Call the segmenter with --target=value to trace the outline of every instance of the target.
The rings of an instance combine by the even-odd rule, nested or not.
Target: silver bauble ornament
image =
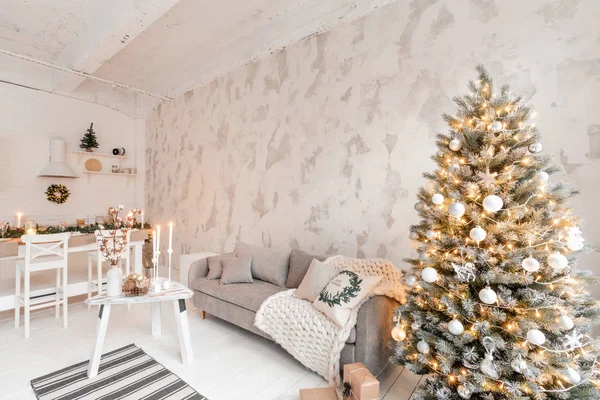
[[[500,374],[497,367],[493,361],[493,357],[492,353],[486,353],[485,357],[480,366],[481,371],[486,375],[491,378],[494,379],[499,379],[500,375]]]
[[[494,121],[491,125],[490,127],[492,131],[501,131],[503,130],[503,126],[501,122],[499,121]]]
[[[489,195],[484,198],[483,202],[483,206],[486,211],[491,212],[496,212],[502,209],[503,205],[503,201],[499,196],[495,195]]]
[[[452,151],[456,151],[460,150],[462,146],[462,142],[459,139],[455,138],[456,139],[452,139],[449,143],[449,147]]]
[[[470,230],[470,236],[474,241],[479,242],[483,241],[486,238],[487,234],[485,230],[479,226],[476,227]]]
[[[410,232],[409,237],[410,239],[415,240],[419,238],[419,237],[418,233],[413,231],[414,232]]]
[[[484,303],[487,304],[492,304],[496,303],[497,299],[497,295],[495,291],[488,285],[484,289],[480,290],[479,295],[480,300]]]
[[[400,342],[406,339],[406,333],[404,330],[401,326],[397,325],[392,330],[391,335],[394,340]]]
[[[428,343],[422,340],[417,343],[417,349],[420,353],[425,354],[429,353],[430,349],[430,347]]]
[[[565,330],[570,330],[574,327],[574,323],[572,319],[568,316],[564,315],[561,315],[558,320],[558,325],[560,329]]]
[[[545,343],[546,339],[545,335],[539,330],[535,329],[530,329],[527,333],[527,341],[535,345],[541,346]]]
[[[526,361],[520,356],[522,355],[518,355],[515,359],[512,360],[511,365],[512,369],[516,372],[518,373],[522,373],[526,370],[528,366]]]
[[[448,209],[449,214],[454,217],[458,218],[462,217],[465,213],[465,207],[463,203],[458,201],[451,204]]]
[[[538,171],[536,175],[539,181],[544,182],[548,182],[550,177],[548,173],[544,171]]]
[[[543,147],[541,143],[537,142],[536,142],[529,145],[528,149],[530,153],[535,154],[541,152]]]
[[[426,282],[431,283],[436,281],[438,276],[437,272],[434,268],[430,267],[427,267],[422,270],[421,275],[422,279]]]
[[[411,287],[415,286],[417,282],[417,278],[415,275],[411,274],[410,274],[405,277],[405,282],[407,286]]]
[[[414,209],[417,211],[422,211],[424,208],[424,204],[421,202],[417,202],[416,204],[415,202]]]
[[[434,191],[436,187],[436,183],[433,181],[428,181],[425,185],[425,189],[429,192],[434,192]]]
[[[452,163],[448,168],[449,173],[454,174],[460,170],[460,165],[457,163]]]
[[[578,371],[577,371],[573,368],[569,366],[563,372],[563,379],[567,382],[573,385],[579,384],[581,380],[581,376]]]
[[[457,387],[457,392],[459,396],[463,399],[470,399],[473,392],[471,388],[467,385],[466,384],[462,384]]]
[[[463,324],[459,321],[455,319],[453,319],[453,320],[449,322],[448,327],[449,332],[456,336],[460,335],[464,332],[464,328]]]
[[[568,264],[568,259],[563,255],[557,252],[550,254],[547,258],[548,265],[554,269],[559,270],[561,270],[565,268]]]
[[[437,193],[432,196],[432,203],[436,205],[439,205],[443,203],[444,201],[444,196],[441,194]]]
[[[521,264],[523,268],[524,269],[529,272],[535,272],[539,270],[540,268],[540,264],[535,258],[531,257],[526,257],[528,258],[523,259]]]
[[[411,324],[411,328],[414,332],[415,331],[419,329],[420,329],[420,324],[418,322],[414,322]]]
[[[434,230],[430,229],[431,230],[427,230],[425,234],[426,237],[431,240],[435,238],[436,234],[436,232]]]

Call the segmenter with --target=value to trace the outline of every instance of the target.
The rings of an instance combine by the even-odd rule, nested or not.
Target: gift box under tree
[[[363,364],[359,362],[359,363],[348,364],[344,365],[343,375],[344,387],[344,400],[378,400],[380,395],[380,383]]]

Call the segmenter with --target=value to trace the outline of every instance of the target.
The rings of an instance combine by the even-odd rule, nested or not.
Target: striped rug
[[[43,400],[73,400],[77,399],[96,400],[155,400],[159,399],[180,400],[208,400],[199,394],[186,383],[132,343],[124,347],[102,355],[99,368],[98,376],[91,380],[87,378],[87,369],[89,361],[85,361],[32,380],[31,385],[38,399]]]

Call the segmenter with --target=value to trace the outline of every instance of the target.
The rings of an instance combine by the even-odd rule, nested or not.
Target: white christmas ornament
[[[430,347],[427,342],[426,342],[422,340],[417,343],[417,349],[420,353],[425,354],[429,353],[430,349]]]
[[[391,333],[392,337],[395,341],[401,342],[401,341],[405,340],[406,336],[406,332],[403,330],[401,326],[398,325],[393,328]]]
[[[560,329],[565,330],[570,330],[574,327],[574,323],[572,319],[568,316],[564,315],[561,315],[558,320],[558,325]]]
[[[549,174],[544,171],[538,171],[537,174],[537,178],[542,182],[548,182],[550,177]]]
[[[419,323],[415,322],[414,321],[411,325],[411,329],[414,331],[418,330],[420,327]]]
[[[405,282],[407,286],[412,287],[417,283],[417,278],[415,275],[411,274],[405,277]]]
[[[480,300],[484,303],[487,304],[492,304],[496,303],[497,299],[497,295],[495,291],[488,285],[484,289],[480,290],[479,295]]]
[[[547,258],[548,265],[549,265],[554,269],[561,270],[565,268],[568,264],[568,259],[563,255],[557,252],[554,253],[549,255]]]
[[[497,367],[493,361],[493,352],[494,348],[493,339],[486,336],[483,340],[484,348],[485,346],[486,352],[485,357],[480,366],[481,371],[490,378],[497,379],[501,376],[497,368]]]
[[[455,163],[452,163],[448,168],[449,173],[453,174],[459,171],[460,169],[460,168],[459,164]]]
[[[534,329],[532,329],[527,332],[527,341],[535,345],[541,346],[545,343],[546,339],[545,335],[540,330]]]
[[[463,324],[459,321],[455,319],[453,319],[448,325],[448,331],[454,335],[460,335],[464,332],[464,328]]]
[[[487,234],[485,230],[479,226],[476,227],[470,230],[470,236],[474,241],[479,242],[483,241],[486,238]]]
[[[526,370],[528,366],[526,361],[520,356],[522,355],[518,355],[515,359],[512,360],[511,365],[514,371],[518,373],[522,373]]]
[[[436,183],[433,181],[429,181],[425,184],[425,188],[428,192],[432,192],[434,191],[436,187]]]
[[[459,385],[457,388],[457,392],[459,396],[463,399],[470,399],[473,392],[469,386],[465,384],[466,385]]]
[[[584,246],[584,240],[581,231],[577,226],[573,226],[566,229],[567,233],[567,247],[573,251],[577,251],[581,250]]]
[[[454,217],[459,218],[463,216],[465,212],[465,207],[463,203],[459,202],[454,202],[449,206],[448,211],[450,215]]]
[[[533,153],[534,154],[541,152],[543,147],[541,143],[537,142],[530,144],[528,148],[529,152]]]
[[[435,231],[430,229],[431,230],[426,231],[425,237],[426,236],[429,240],[430,238],[430,240],[435,238],[436,234],[436,232]]]
[[[451,263],[457,275],[457,279],[463,282],[467,282],[474,281],[476,278],[475,272],[476,273],[475,265],[472,263],[466,263],[463,265]]]
[[[419,236],[418,233],[414,232],[412,232],[409,234],[409,238],[415,240],[416,238],[417,240]]]
[[[434,268],[430,267],[427,267],[422,270],[421,275],[422,277],[425,282],[431,283],[436,281],[438,276],[437,272]]]
[[[483,203],[484,209],[489,212],[496,212],[502,209],[503,205],[503,201],[499,196],[495,195],[489,195],[484,198]]]
[[[565,335],[564,341],[564,345],[567,349],[572,350],[573,350],[582,346],[581,340],[583,337],[583,335],[578,333],[576,329],[575,329],[569,334]]]
[[[499,131],[503,130],[503,126],[501,122],[499,121],[494,121],[491,125],[491,130],[495,131]]]
[[[449,147],[452,151],[456,151],[460,150],[462,146],[462,142],[458,139],[454,138],[456,139],[452,139],[449,143]]]
[[[441,194],[437,193],[432,196],[432,203],[438,205],[442,204],[444,201],[444,196]]]
[[[579,373],[573,368],[569,366],[564,370],[563,375],[563,379],[567,382],[573,385],[580,383],[581,379],[581,377]]]
[[[531,257],[528,257],[523,260],[521,264],[523,268],[524,269],[529,272],[535,272],[539,270],[540,268],[540,264],[536,259]]]

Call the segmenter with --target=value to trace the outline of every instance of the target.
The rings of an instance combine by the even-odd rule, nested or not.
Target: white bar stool
[[[30,337],[30,311],[55,305],[57,319],[60,314],[60,304],[63,304],[63,325],[65,329],[68,325],[67,262],[69,233],[61,233],[59,234],[37,235],[22,235],[21,240],[25,245],[25,258],[16,262],[15,293],[15,329],[20,326],[20,307],[24,306],[24,316],[25,338]],[[56,268],[56,286],[53,288],[31,291],[31,273]],[[24,281],[22,294],[21,291],[21,274]]]

